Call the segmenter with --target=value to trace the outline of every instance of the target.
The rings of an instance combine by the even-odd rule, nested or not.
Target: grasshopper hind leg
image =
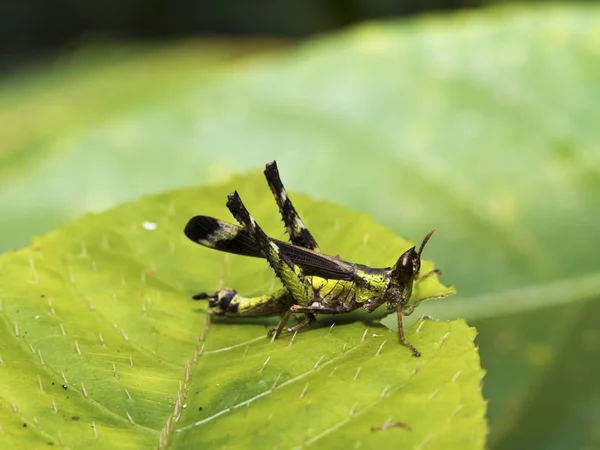
[[[292,203],[280,178],[277,166],[275,161],[267,164],[264,173],[268,184],[273,194],[292,244],[312,250],[317,250],[318,248],[316,241],[304,224]]]
[[[318,244],[300,217],[287,193],[287,192],[281,180],[276,162],[274,161],[266,165],[264,172],[267,182],[278,206],[281,216],[292,244],[312,250],[318,251]],[[292,327],[288,328],[288,332],[295,332],[305,328],[316,321],[315,315],[310,313],[305,313],[303,319],[299,323]],[[276,333],[276,328],[270,331]],[[283,330],[279,330],[278,334]]]
[[[252,217],[243,204],[237,192],[234,191],[228,198],[227,206],[232,214],[236,219],[253,237],[259,246],[263,255],[273,269],[275,273],[291,296],[295,304],[306,305],[311,303],[314,298],[314,292],[312,286],[304,277],[300,268],[293,263],[286,255],[280,252],[276,244],[272,242]],[[276,329],[272,333],[273,337],[277,338],[284,328],[292,312],[289,305]],[[303,322],[309,323],[311,318],[307,316]]]

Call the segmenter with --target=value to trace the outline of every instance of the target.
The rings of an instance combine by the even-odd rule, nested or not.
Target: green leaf
[[[343,317],[325,318],[316,329],[272,341],[265,336],[274,319],[235,320],[212,318],[206,314],[206,304],[191,301],[191,293],[229,285],[249,295],[274,289],[276,280],[264,260],[229,255],[195,245],[181,233],[188,218],[199,213],[226,218],[225,194],[237,187],[253,214],[269,233],[283,238],[276,206],[260,173],[224,186],[181,190],[142,199],[99,215],[90,215],[38,239],[23,250],[4,254],[0,259],[1,334],[0,341],[0,419],[2,440],[12,448],[63,445],[71,448],[92,445],[98,448],[163,447],[299,447],[312,444],[321,449],[354,445],[442,448],[481,449],[485,445],[485,404],[481,395],[482,370],[474,343],[475,331],[460,320],[446,323],[423,319],[407,330],[407,337],[424,355],[418,359],[397,342],[397,334],[376,322],[366,325]],[[332,204],[295,196],[296,204],[324,250],[352,260],[379,265],[388,264],[411,245],[365,216]],[[446,295],[454,291],[429,278],[426,291]],[[428,260],[423,267],[434,267]]]

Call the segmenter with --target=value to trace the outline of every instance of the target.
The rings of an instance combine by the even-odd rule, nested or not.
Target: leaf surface
[[[232,320],[207,316],[206,304],[191,301],[192,293],[228,285],[250,295],[275,289],[277,282],[264,260],[227,255],[193,244],[181,232],[188,218],[199,213],[226,218],[225,194],[237,187],[254,216],[270,234],[283,238],[275,204],[261,174],[257,174],[214,188],[180,190],[126,204],[105,213],[87,216],[36,240],[26,248],[0,257],[0,295],[2,299],[0,390],[3,441],[13,447],[43,448],[48,444],[76,448],[89,445],[98,448],[164,447],[275,448],[363,446],[414,446],[427,444],[427,448],[483,448],[485,432],[485,404],[481,395],[482,370],[474,343],[475,331],[460,320],[452,322],[420,321],[407,331],[407,337],[424,355],[418,359],[397,343],[397,335],[381,324],[341,318],[336,324],[326,318],[313,330],[272,341],[265,336],[274,319]],[[342,257],[371,264],[387,265],[411,245],[365,216],[334,205],[298,196],[296,204],[324,250],[339,253]],[[434,278],[427,281],[429,292],[444,294],[453,292]],[[434,266],[427,260],[424,270]]]

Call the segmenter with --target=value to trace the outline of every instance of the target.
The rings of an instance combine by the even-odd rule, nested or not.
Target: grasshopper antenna
[[[422,251],[429,240],[434,233],[435,231],[435,229],[434,229],[430,231],[424,238],[419,249],[418,254],[419,260],[421,257]]]
[[[435,229],[429,232],[424,238],[417,254],[418,255],[419,265],[419,270],[420,272],[420,263],[421,255],[425,246],[435,231]],[[418,271],[417,274],[416,278],[419,279],[423,279],[433,274],[441,275],[443,273],[438,269],[434,269],[424,274],[419,274],[419,272]]]

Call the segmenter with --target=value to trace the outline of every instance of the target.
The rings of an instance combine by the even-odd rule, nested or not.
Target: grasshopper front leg
[[[396,306],[397,312],[396,310],[397,315],[398,333],[399,343],[409,349],[415,357],[420,357],[421,353],[411,344],[405,339],[403,325],[403,318],[402,305],[399,301]]]
[[[278,246],[272,242],[252,217],[243,204],[237,192],[236,190],[228,196],[227,207],[238,222],[250,232],[258,244],[263,255],[273,269],[276,275],[282,282],[284,286],[293,298],[295,303],[302,305],[307,305],[311,303],[314,298],[314,292],[310,283],[306,281],[300,268],[293,263],[290,259],[280,252]],[[273,333],[273,337],[277,338],[283,329],[292,312],[288,309],[282,318],[279,324]]]

